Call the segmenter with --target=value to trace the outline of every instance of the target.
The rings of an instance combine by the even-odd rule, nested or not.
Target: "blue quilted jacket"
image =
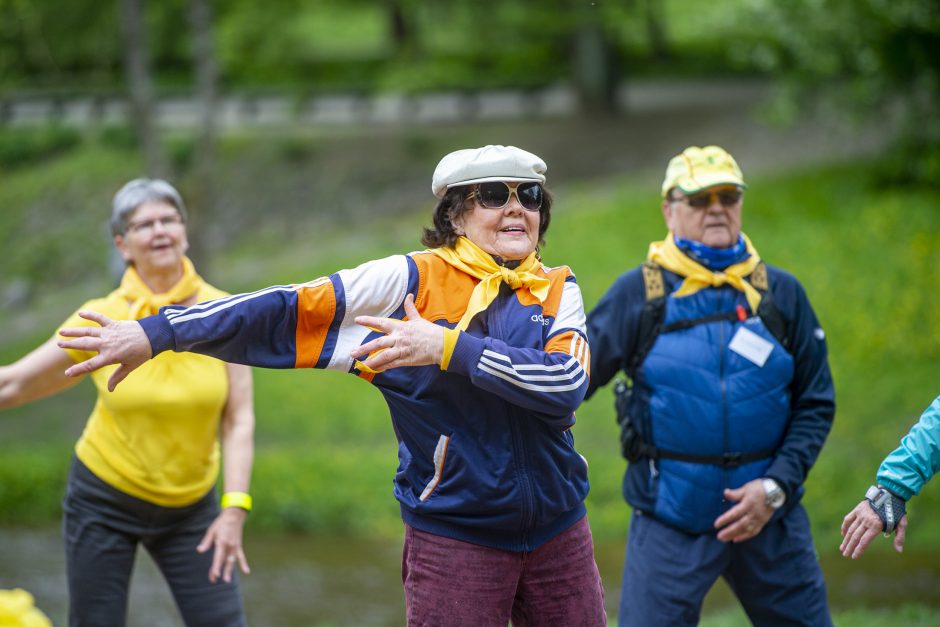
[[[825,336],[800,285],[792,275],[767,266],[773,300],[787,324],[790,347],[786,351],[759,318],[715,320],[660,335],[635,374],[630,414],[644,440],[663,450],[696,455],[767,454],[742,465],[726,466],[665,458],[629,463],[623,482],[624,498],[635,508],[667,524],[695,533],[714,532],[714,520],[733,505],[722,497],[724,488],[736,488],[758,477],[771,477],[778,481],[788,495],[786,512],[802,495],[802,485],[830,429],[834,413],[834,389],[828,365]],[[637,268],[621,276],[588,316],[588,334],[592,349],[592,374],[588,396],[620,371],[627,371],[637,345],[640,317],[646,300],[642,274]],[[735,311],[740,306],[747,310],[745,295],[729,286],[705,289],[679,299],[672,294],[682,284],[679,275],[663,270],[666,293],[665,324]],[[770,350],[765,362],[746,351],[735,352],[730,344],[737,333],[749,337],[748,331],[760,338],[756,343]]]

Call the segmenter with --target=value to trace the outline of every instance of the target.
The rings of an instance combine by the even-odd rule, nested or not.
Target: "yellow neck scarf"
[[[514,289],[526,289],[541,303],[548,297],[550,283],[548,279],[533,273],[540,263],[534,251],[522,261],[515,270],[498,265],[491,256],[465,237],[460,237],[453,248],[438,248],[430,250],[454,267],[480,280],[472,292],[466,311],[457,325],[455,330],[465,330],[474,316],[487,308],[499,293],[500,284],[504,282]]]
[[[762,296],[744,277],[749,276],[760,262],[759,254],[745,234],[743,238],[750,256],[743,261],[728,267],[723,271],[713,271],[692,260],[675,244],[673,232],[669,232],[665,240],[651,243],[648,252],[648,260],[685,278],[681,286],[674,294],[678,297],[691,295],[706,287],[716,287],[727,284],[744,293],[746,297],[752,313],[756,313]]]
[[[122,278],[118,293],[130,303],[130,319],[135,320],[158,313],[161,307],[182,302],[196,293],[203,284],[202,278],[196,273],[193,265],[187,256],[182,259],[183,272],[182,277],[169,291],[161,293],[154,293],[144,282],[133,266],[128,266]]]

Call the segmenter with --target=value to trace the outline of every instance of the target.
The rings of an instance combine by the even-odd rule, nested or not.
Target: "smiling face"
[[[179,212],[173,205],[163,201],[147,201],[138,206],[129,216],[125,233],[115,236],[115,244],[125,262],[134,266],[142,277],[153,274],[162,274],[181,271],[183,257],[188,249],[188,243],[185,225]]]
[[[540,211],[530,211],[523,208],[514,193],[506,205],[497,209],[483,207],[476,195],[466,201],[472,205],[453,220],[458,234],[464,235],[484,251],[505,260],[522,260],[529,256],[535,249],[538,243],[541,218]]]
[[[707,206],[695,207],[689,204],[689,197],[676,188],[671,190],[662,204],[662,210],[667,226],[674,235],[681,238],[696,241],[710,247],[719,249],[728,248],[736,244],[741,231],[741,215],[743,200],[738,187],[733,185],[716,185],[694,193],[693,197],[708,197]],[[724,201],[737,196],[736,202],[728,204]]]

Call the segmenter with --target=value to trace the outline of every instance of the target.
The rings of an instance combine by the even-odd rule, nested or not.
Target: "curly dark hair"
[[[476,187],[472,185],[449,188],[437,204],[432,215],[433,226],[424,228],[421,243],[429,248],[444,247],[453,247],[459,236],[455,229],[454,224],[459,217],[472,208],[471,194]],[[549,190],[543,186],[543,197],[540,211],[540,220],[538,244],[542,247],[545,243],[544,237],[550,223],[553,198]]]

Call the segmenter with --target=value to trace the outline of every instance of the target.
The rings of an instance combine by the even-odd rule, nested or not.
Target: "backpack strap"
[[[665,291],[662,270],[657,264],[648,261],[643,263],[641,267],[643,276],[646,302],[640,316],[636,350],[627,366],[626,371],[632,380],[636,371],[640,366],[651,349],[661,331],[665,313]]]
[[[663,298],[665,295],[662,271],[659,265],[652,262],[646,261],[641,266],[643,275],[646,301],[650,301],[659,298]]]
[[[749,453],[731,452],[720,455],[708,455],[692,454],[663,450],[644,443],[646,456],[655,459],[672,459],[680,461],[695,463],[715,465],[726,469],[733,468],[755,461],[772,457],[776,452],[776,448],[765,449]]]
[[[788,325],[776,305],[770,288],[767,269],[765,264],[762,260],[747,279],[761,294],[761,301],[757,312],[754,312],[762,321],[768,330],[786,350],[790,351],[791,343]]]
[[[762,293],[769,291],[769,282],[767,269],[764,262],[760,261],[753,271],[747,278],[748,282]]]

